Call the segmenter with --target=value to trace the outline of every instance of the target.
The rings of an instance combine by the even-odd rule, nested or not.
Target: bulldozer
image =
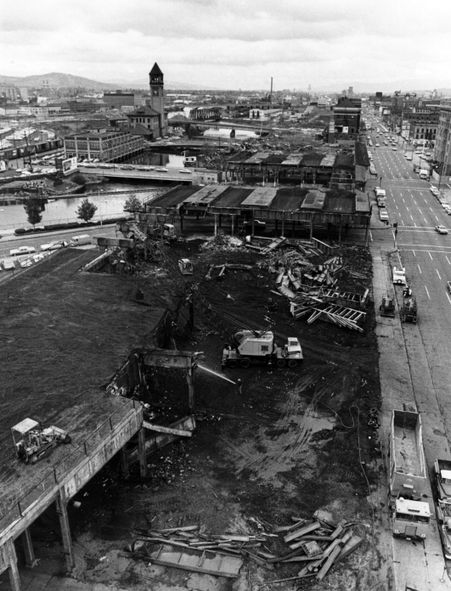
[[[69,434],[64,430],[55,426],[50,426],[46,428],[42,428],[39,422],[33,419],[27,418],[12,427],[11,431],[18,459],[25,463],[34,463],[49,454],[53,448],[60,444],[66,444],[72,442]]]

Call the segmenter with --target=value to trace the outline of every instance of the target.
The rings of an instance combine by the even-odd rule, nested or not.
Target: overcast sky
[[[381,90],[451,88],[451,0],[126,0],[0,0],[0,75],[20,76],[60,72],[83,76],[105,82],[147,84],[149,68],[157,61],[164,73],[166,82],[197,84],[213,88],[248,89],[268,89],[273,75],[275,89],[342,89],[353,85],[357,91],[381,85]]]

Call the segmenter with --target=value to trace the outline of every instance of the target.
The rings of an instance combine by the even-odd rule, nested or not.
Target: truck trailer
[[[428,493],[428,478],[423,446],[421,417],[417,412],[400,410],[394,410],[392,416],[390,455],[390,493],[393,498],[402,497],[418,500]]]

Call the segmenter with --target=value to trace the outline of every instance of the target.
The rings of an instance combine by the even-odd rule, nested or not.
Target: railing
[[[125,416],[124,411],[117,410],[109,416],[107,420],[100,425],[90,436],[85,439],[82,445],[76,447],[60,462],[53,467],[53,470],[49,470],[38,484],[35,485],[26,492],[12,501],[7,507],[4,506],[0,508],[0,531],[17,519],[20,519],[26,509],[63,480],[67,476],[68,472],[81,462],[85,458],[98,447],[99,443],[117,427],[132,410],[136,408],[136,402],[133,400],[128,411]]]

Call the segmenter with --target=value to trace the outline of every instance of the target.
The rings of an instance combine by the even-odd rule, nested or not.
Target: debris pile
[[[309,577],[316,577],[317,581],[322,581],[333,565],[346,557],[361,544],[362,539],[350,530],[351,524],[343,520],[335,524],[331,514],[322,510],[317,510],[312,521],[293,516],[291,525],[271,528],[258,522],[258,534],[229,533],[214,535],[207,535],[203,527],[192,525],[150,530],[136,529],[138,538],[125,549],[133,558],[149,560],[157,564],[220,576],[237,577],[244,559],[251,560],[264,568],[272,570],[278,565],[287,566],[300,563],[302,567],[296,575],[285,578],[273,579],[272,584],[299,580]],[[269,533],[266,529],[274,529]]]
[[[296,319],[306,316],[308,325],[319,319],[331,322],[339,326],[363,332],[362,326],[366,317],[365,309],[369,293],[368,287],[361,292],[344,290],[343,284],[361,288],[361,280],[367,284],[370,276],[370,267],[357,249],[341,248],[339,253],[324,260],[324,254],[312,244],[306,244],[302,241],[296,241],[296,248],[270,253],[260,265],[277,274],[276,285],[278,292],[286,296],[290,301],[290,312]],[[362,271],[354,271],[355,265]]]
[[[230,252],[238,250],[242,247],[243,241],[239,238],[232,236],[228,236],[221,232],[220,231],[217,235],[210,238],[203,243],[200,247],[201,250],[214,251],[230,251]]]

